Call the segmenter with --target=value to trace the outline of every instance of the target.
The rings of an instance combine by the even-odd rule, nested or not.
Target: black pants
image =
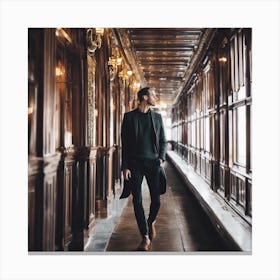
[[[159,173],[160,163],[159,159],[151,160],[153,159],[138,159],[136,160],[132,160],[130,165],[131,177],[130,179],[131,181],[133,200],[134,211],[138,227],[140,232],[143,237],[148,234],[148,230],[147,223],[144,210],[142,203],[142,184],[144,175],[148,184],[151,200],[150,209],[148,218],[148,222],[151,223],[155,220],[159,210],[160,206],[159,178]]]

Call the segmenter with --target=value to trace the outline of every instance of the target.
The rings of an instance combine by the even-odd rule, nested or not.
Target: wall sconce
[[[56,77],[61,77],[63,74],[63,72],[61,68],[60,67],[56,67],[55,74],[56,72]]]
[[[108,63],[109,67],[110,76],[110,80],[113,81],[116,75],[118,70],[118,66],[121,65],[122,61],[122,58],[121,57],[117,57],[111,56],[109,59]]]
[[[127,80],[128,77],[124,69],[123,70],[119,72],[118,77],[122,79],[123,83],[126,79]]]
[[[95,28],[95,32],[94,39],[93,38],[93,29],[91,28],[92,29],[87,29],[87,44],[88,50],[91,54],[95,54],[94,53],[97,48],[100,49],[102,42],[102,37],[104,32],[104,28]]]
[[[30,106],[28,108],[28,116],[32,116],[33,112],[33,108],[34,107]]]
[[[68,33],[62,28],[56,28],[56,37],[60,39],[62,41],[67,43],[68,44],[72,44],[72,40]]]
[[[116,58],[112,56],[109,58],[108,65],[114,66],[112,67],[116,67],[120,65],[121,65],[122,61],[122,58],[118,57]]]
[[[219,60],[219,62],[223,62],[223,63],[227,62],[227,58],[225,57],[221,57],[217,60]]]
[[[131,70],[127,70],[127,68],[125,64],[122,68],[122,69],[118,74],[119,78],[121,78],[124,84],[124,82],[129,82],[130,79],[133,73]]]
[[[62,79],[65,73],[65,69],[61,62],[62,61],[58,61],[57,65],[55,69],[55,75],[57,79]]]
[[[138,91],[140,88],[140,83],[135,81],[132,83],[132,89],[136,91]]]

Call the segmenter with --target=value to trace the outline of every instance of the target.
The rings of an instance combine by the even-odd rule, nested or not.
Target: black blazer
[[[122,149],[122,164],[121,166],[122,170],[129,169],[129,159],[135,155],[135,149],[137,149],[138,126],[138,122],[136,116],[138,108],[134,110],[126,113],[124,115],[121,131]],[[154,132],[154,136],[155,144],[157,150],[160,158],[165,161],[166,157],[166,140],[165,135],[162,118],[160,114],[155,112],[151,109],[151,114],[152,124]],[[160,183],[159,181],[160,194],[164,194],[166,191],[166,176],[163,168],[160,166]],[[131,192],[130,181],[124,180],[124,186],[123,191],[120,198],[124,198],[129,196]]]
[[[122,170],[129,169],[128,163],[130,158],[131,157],[136,154],[135,149],[137,149],[138,126],[138,122],[136,116],[138,108],[134,110],[126,113],[124,115],[121,131],[122,149],[122,167],[121,165]],[[154,132],[155,141],[155,145],[160,158],[165,161],[166,157],[166,141],[163,124],[161,115],[151,110],[151,114],[152,124]]]

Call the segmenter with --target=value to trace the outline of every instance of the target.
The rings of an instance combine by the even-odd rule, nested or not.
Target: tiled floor
[[[202,252],[231,251],[224,243],[214,229],[212,225],[192,195],[181,181],[175,169],[169,164],[166,161],[164,165],[167,177],[167,193],[161,196],[161,207],[156,221],[157,236],[152,243],[150,252],[168,252],[172,253],[179,252]],[[133,210],[131,195],[127,200],[119,200],[115,201],[117,210],[111,218],[97,222],[96,226],[86,247],[86,251],[91,252],[106,251],[107,253],[112,252],[136,252],[139,254],[144,253],[135,251],[141,239],[136,223]],[[147,217],[150,201],[148,188],[144,180],[143,187],[143,197],[145,212]]]
[[[117,199],[120,195],[120,190],[117,190],[116,199],[113,200],[112,210],[109,217],[104,219],[100,218],[96,219],[94,227],[92,232],[89,238],[86,243],[84,251],[89,252],[104,252],[114,229],[119,220],[123,210],[127,204],[127,199]]]

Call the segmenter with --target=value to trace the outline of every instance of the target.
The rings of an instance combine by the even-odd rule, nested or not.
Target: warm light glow
[[[33,107],[28,107],[28,115],[34,114],[33,113]]]
[[[121,64],[122,60],[122,58],[118,57],[116,58],[112,56],[110,57],[109,58],[108,65],[111,65],[115,67],[116,66],[122,65]]]
[[[134,73],[130,70],[128,70],[127,73],[128,76],[130,76]]]
[[[96,28],[96,34],[103,35],[104,32],[104,28]]]
[[[134,81],[131,86],[133,90],[139,90],[140,86],[140,83],[136,81]]]
[[[65,134],[64,138],[65,142],[65,147],[69,147],[73,146],[72,143],[72,132],[70,131],[66,131]]]
[[[117,58],[117,65],[121,65],[122,61],[122,58]]]
[[[219,60],[219,62],[227,62],[227,58],[225,57],[220,57]]]
[[[60,67],[56,67],[55,74],[56,72],[56,77],[61,77],[63,75],[63,71]]]

